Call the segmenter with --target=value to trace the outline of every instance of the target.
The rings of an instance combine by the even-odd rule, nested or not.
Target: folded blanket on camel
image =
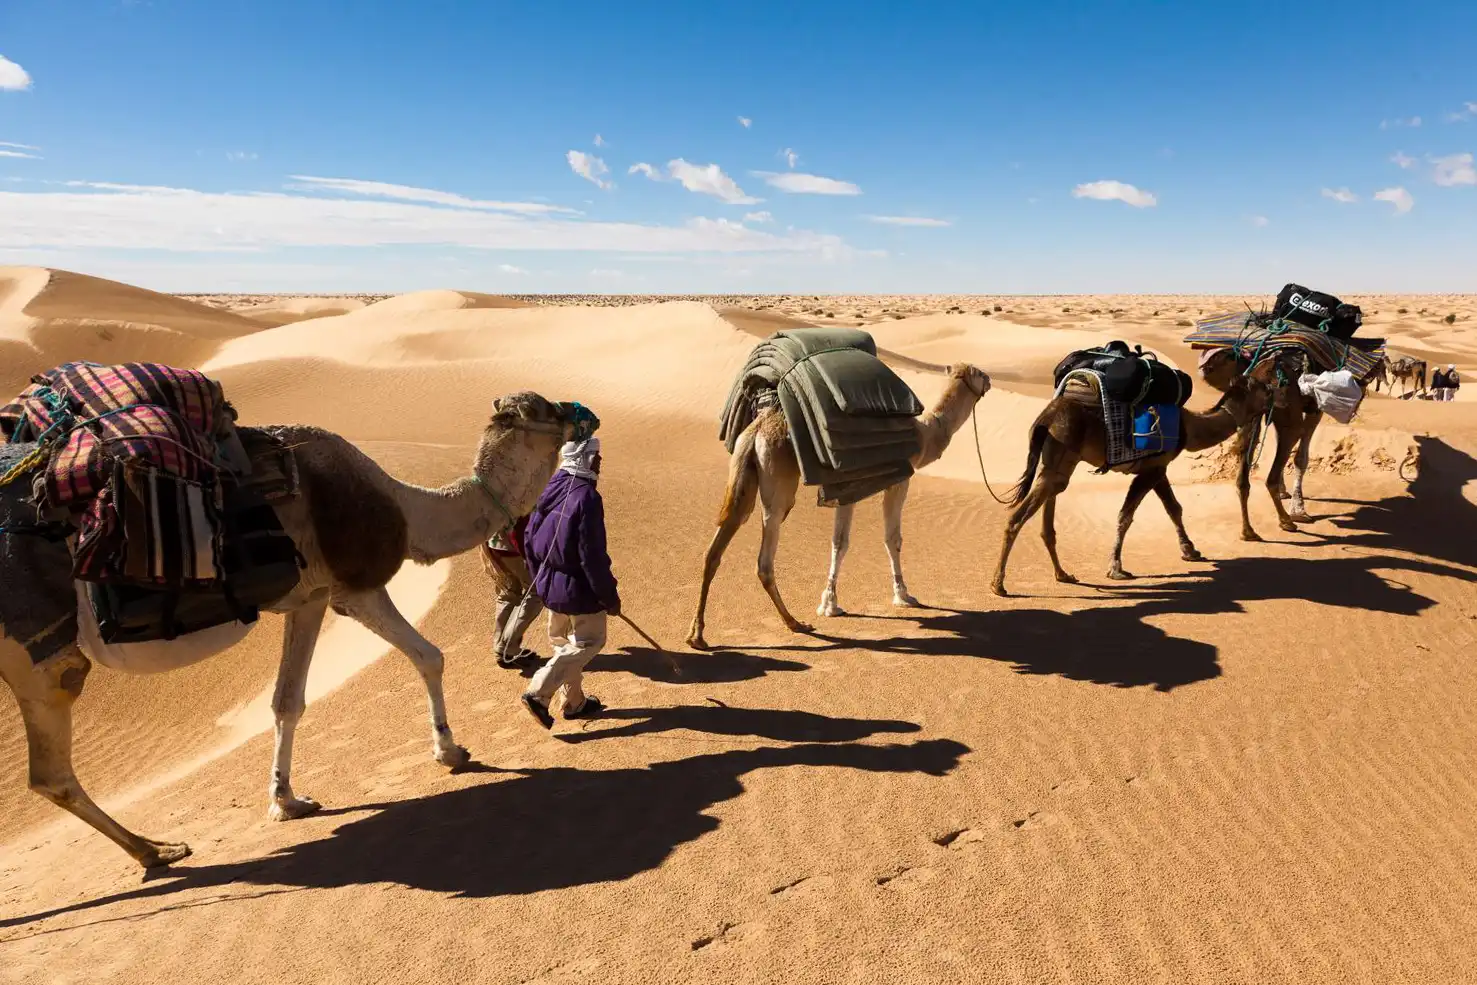
[[[8,503],[20,496],[31,516],[0,528],[0,545],[13,552],[17,542],[75,535],[68,578],[86,583],[106,643],[173,638],[231,620],[253,622],[260,607],[283,597],[297,584],[303,560],[270,503],[296,494],[298,480],[292,454],[282,437],[269,429],[236,429],[235,414],[218,383],[197,372],[156,364],[67,363],[36,377],[15,402],[0,409],[0,427],[12,464],[0,473],[0,485]],[[17,570],[0,570],[0,583],[19,577]]]
[[[731,454],[740,435],[770,401],[777,401],[788,425],[804,485],[819,485],[818,500],[823,507],[853,504],[912,475],[911,459],[921,450],[915,420],[924,408],[913,390],[876,356],[876,345],[869,333],[854,329],[802,328],[779,331],[755,347],[735,380],[720,417],[720,437]]]
[[[1318,371],[1348,370],[1361,384],[1367,383],[1385,355],[1385,340],[1381,338],[1339,338],[1326,332],[1263,313],[1244,311],[1224,313],[1197,320],[1194,331],[1183,339],[1191,348],[1203,351],[1202,362],[1215,352],[1229,347],[1255,365],[1291,348],[1300,349]]]
[[[1105,431],[1105,463],[1098,473],[1179,449],[1182,439],[1181,420],[1182,408],[1181,404],[1144,402],[1136,407],[1110,394],[1110,382],[1106,373],[1089,365],[1069,369],[1056,380],[1055,397],[1065,396],[1074,401],[1101,406]]]

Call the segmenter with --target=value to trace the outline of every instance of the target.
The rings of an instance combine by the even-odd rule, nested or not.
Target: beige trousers
[[[582,684],[583,670],[605,645],[607,634],[607,615],[604,611],[586,615],[567,615],[549,610],[548,634],[553,653],[551,659],[534,674],[525,693],[532,695],[547,706],[562,686],[564,690],[564,704],[566,708],[580,708],[585,700]]]

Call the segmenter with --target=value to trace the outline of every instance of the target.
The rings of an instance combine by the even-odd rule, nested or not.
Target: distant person
[[[1450,364],[1445,375],[1445,393],[1444,400],[1450,401],[1455,399],[1456,393],[1460,386],[1460,377],[1457,372],[1454,364]]]
[[[1432,399],[1436,401],[1441,401],[1445,399],[1444,395],[1446,386],[1446,373],[1438,367],[1431,375],[1430,388]]]
[[[535,589],[549,611],[548,634],[553,651],[550,661],[535,673],[520,699],[524,707],[546,730],[554,726],[549,704],[562,687],[564,719],[596,717],[604,707],[597,697],[582,692],[583,669],[604,646],[607,634],[607,615],[620,615],[621,603],[607,550],[603,501],[596,487],[601,468],[600,439],[592,437],[562,446],[560,464],[532,511],[527,527],[524,551]]]
[[[518,518],[512,527],[490,539],[483,547],[484,564],[496,585],[496,602],[493,650],[499,667],[516,669],[537,665],[542,659],[537,652],[524,646],[524,636],[544,607],[533,585],[533,580],[523,556],[523,543],[529,516]]]

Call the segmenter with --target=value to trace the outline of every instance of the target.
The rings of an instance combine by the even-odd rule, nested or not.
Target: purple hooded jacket
[[[584,615],[618,607],[620,600],[607,549],[603,501],[593,481],[558,470],[547,485],[529,517],[524,539],[524,553],[536,591],[548,610],[568,615]]]

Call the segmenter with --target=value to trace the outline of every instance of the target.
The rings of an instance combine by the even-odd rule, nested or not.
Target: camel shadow
[[[1421,464],[1416,477],[1408,486],[1408,493],[1371,503],[1345,500],[1323,500],[1327,502],[1355,507],[1346,520],[1333,520],[1338,527],[1352,532],[1336,539],[1340,544],[1403,551],[1455,564],[1477,567],[1477,538],[1469,533],[1477,523],[1477,506],[1463,495],[1464,486],[1477,480],[1477,459],[1435,437],[1417,436]]]
[[[733,683],[758,679],[775,672],[796,672],[810,670],[810,665],[797,661],[757,655],[734,649],[722,648],[704,651],[660,651],[645,647],[624,647],[618,651],[606,651],[596,656],[587,667],[587,671],[604,671],[623,672],[665,684],[706,684]],[[673,670],[673,658],[680,667],[680,673]]]
[[[265,857],[238,863],[173,867],[165,878],[137,889],[0,922],[0,929],[121,902],[163,898],[181,891],[237,884],[325,889],[384,882],[461,898],[511,896],[623,880],[658,867],[676,848],[717,830],[721,822],[707,811],[744,793],[743,777],[752,771],[802,766],[942,777],[953,771],[970,748],[952,739],[935,739],[906,744],[815,743],[727,751],[633,768],[586,770],[563,767],[513,770],[511,776],[427,797],[361,807],[368,814],[339,826],[326,838],[291,846]],[[832,719],[831,729],[851,728]]]
[[[561,734],[557,737],[571,744],[603,739],[631,737],[683,730],[735,737],[752,737],[791,743],[830,743],[853,742],[881,733],[912,733],[920,731],[920,725],[903,721],[835,718],[803,711],[733,707],[709,698],[711,705],[690,705],[662,708],[613,709],[605,711],[585,732]],[[599,724],[622,720],[630,723],[616,728],[598,728]]]
[[[1147,686],[1165,692],[1222,675],[1216,645],[1171,634],[1145,619],[1166,615],[1213,615],[1243,613],[1247,602],[1297,598],[1313,605],[1414,616],[1435,605],[1435,601],[1381,575],[1380,571],[1406,571],[1466,579],[1471,577],[1459,567],[1391,555],[1354,555],[1334,558],[1249,557],[1209,562],[1214,571],[1173,582],[1140,587],[1118,582],[1114,598],[1067,613],[1049,609],[952,610],[918,619],[917,627],[942,635],[860,639],[827,636],[834,648],[865,648],[900,654],[940,657],[964,656],[1008,662],[1018,674],[1059,676],[1067,679],[1124,688]]]

